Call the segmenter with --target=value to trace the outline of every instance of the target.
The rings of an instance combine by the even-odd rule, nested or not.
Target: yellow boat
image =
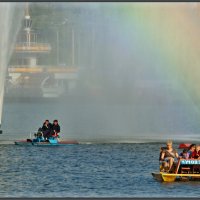
[[[152,173],[152,175],[156,180],[164,182],[184,181],[191,181],[196,180],[200,181],[200,159],[179,159],[176,165],[176,167],[174,173],[160,172],[158,172]]]

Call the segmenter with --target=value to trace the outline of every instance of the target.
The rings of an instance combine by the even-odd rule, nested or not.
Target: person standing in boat
[[[52,128],[52,124],[48,121],[50,120],[45,120],[45,122],[44,122],[42,127],[41,130],[45,139],[46,137],[48,139],[50,136]]]
[[[174,165],[174,160],[175,158],[179,158],[178,152],[174,149],[173,149],[172,145],[172,141],[170,140],[168,140],[166,144],[167,148],[166,146],[166,149],[163,150],[161,154],[161,159],[164,169],[169,169],[166,171],[170,172],[172,171],[173,163]]]
[[[60,125],[58,124],[58,120],[54,120],[53,123],[52,127],[51,134],[53,137],[58,137],[59,136],[58,133],[60,133]]]

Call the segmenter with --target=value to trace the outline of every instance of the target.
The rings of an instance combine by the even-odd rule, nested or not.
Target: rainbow
[[[129,2],[119,3],[105,3],[104,23],[109,27],[106,31],[112,34],[109,39],[113,45],[109,54],[115,62],[115,68],[119,67],[118,77],[123,73],[124,77],[132,78],[129,85],[134,86],[134,81],[138,81],[138,87],[146,81],[148,82],[141,87],[146,87],[138,102],[144,98],[148,100],[143,104],[141,103],[140,111],[145,117],[141,119],[149,131],[151,130],[167,132],[179,133],[187,132],[191,136],[194,132],[199,133],[200,129],[199,123],[200,113],[200,20],[200,3],[195,3],[191,2],[185,3],[150,2],[152,3],[137,2],[127,3]],[[158,87],[157,93],[153,92],[155,102],[164,99],[164,104],[153,107],[148,102],[149,95],[153,91],[148,89],[149,82],[153,87]],[[136,118],[139,125],[140,119]],[[151,118],[144,118],[149,115]],[[136,88],[136,92],[141,90]],[[162,91],[167,91],[165,95]],[[169,104],[170,101],[175,103]],[[165,101],[168,97],[169,101]],[[154,112],[157,108],[158,112]],[[159,94],[161,90],[163,93]]]
[[[174,88],[182,89],[191,100],[191,102],[196,102],[200,101],[200,3],[132,3],[111,3],[111,8],[119,11],[117,16],[118,18],[118,31],[119,29],[124,37],[120,39],[122,45],[127,46],[128,50],[134,52],[137,58],[137,64],[139,63],[144,66],[148,67],[148,64],[154,67],[155,72],[160,79],[170,81]]]

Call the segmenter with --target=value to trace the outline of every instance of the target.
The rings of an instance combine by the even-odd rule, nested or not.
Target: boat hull
[[[59,146],[74,145],[79,143],[75,140],[71,140],[59,141],[58,143],[42,142],[33,142],[25,140],[19,140],[14,142],[15,144],[15,145],[30,146]]]
[[[184,181],[200,181],[200,174],[173,174],[162,172],[154,172],[156,173],[152,173],[152,175],[157,181],[166,182]]]

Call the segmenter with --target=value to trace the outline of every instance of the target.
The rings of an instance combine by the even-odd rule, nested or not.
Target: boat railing
[[[177,174],[179,170],[180,166],[185,166],[183,165],[188,166],[188,165],[191,166],[193,169],[195,165],[199,165],[200,167],[200,159],[196,159],[192,158],[194,159],[189,159],[179,158],[177,164],[175,171],[175,174]]]
[[[16,47],[25,47],[29,46],[36,47],[34,46],[39,47],[49,47],[50,49],[51,45],[48,43],[46,43],[42,42],[44,43],[34,42],[20,42],[16,44]]]
[[[18,51],[33,51],[38,52],[36,51],[49,52],[51,49],[51,45],[48,43],[43,43],[27,42],[23,42],[21,43],[17,43],[15,47],[15,50]]]

